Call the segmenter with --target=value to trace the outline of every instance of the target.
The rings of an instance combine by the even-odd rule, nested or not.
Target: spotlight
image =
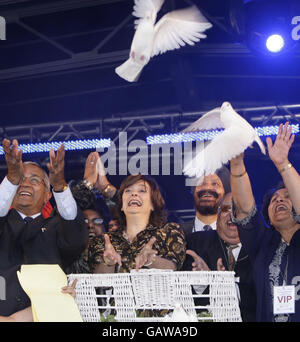
[[[266,45],[267,49],[271,52],[276,53],[280,52],[283,48],[285,44],[284,38],[279,34],[273,34],[267,38]]]
[[[292,50],[296,45],[296,41],[292,39],[292,32],[293,26],[291,25],[292,19],[296,12],[293,4],[293,0],[230,0],[230,22],[231,26],[238,37],[238,41],[246,45],[254,54],[259,55],[272,56],[284,54]]]

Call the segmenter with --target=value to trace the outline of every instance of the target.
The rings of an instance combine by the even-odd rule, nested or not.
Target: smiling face
[[[223,185],[221,180],[216,174],[212,174],[204,177],[198,183],[194,191],[193,197],[194,199],[194,204],[197,211],[199,213],[202,215],[212,215],[217,214],[217,211],[220,201],[223,197],[225,193]]]
[[[16,194],[13,201],[12,206],[17,210],[23,213],[28,216],[30,216],[41,212],[43,207],[48,201],[51,197],[51,193],[45,185],[44,176],[44,171],[37,166],[32,164],[25,164],[23,168],[23,179],[19,186]]]
[[[273,195],[270,201],[268,208],[268,213],[271,225],[275,227],[282,222],[288,219],[292,219],[292,203],[289,197],[289,196],[288,192],[286,188],[281,188],[283,189],[278,189]]]
[[[151,189],[148,183],[144,180],[140,180],[135,183],[125,188],[122,196],[122,211],[124,212],[125,216],[135,214],[141,214],[145,215],[150,216],[151,211],[153,210],[153,206],[151,198]]]
[[[139,174],[137,175],[130,175],[123,180],[120,186],[114,211],[115,218],[118,222],[120,231],[121,230],[125,229],[130,219],[130,225],[138,223],[135,219],[142,220],[141,224],[144,223],[156,226],[160,226],[166,223],[165,201],[160,191],[159,185],[157,183],[152,177]]]
[[[238,244],[240,241],[238,234],[238,230],[236,225],[232,223],[231,219],[232,197],[231,193],[229,193],[225,195],[225,196],[219,207],[218,211],[217,226],[217,232],[221,239],[230,244]]]

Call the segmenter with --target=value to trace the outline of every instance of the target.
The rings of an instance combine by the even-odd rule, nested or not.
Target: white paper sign
[[[274,295],[273,308],[274,314],[284,314],[295,313],[295,286],[274,286]]]

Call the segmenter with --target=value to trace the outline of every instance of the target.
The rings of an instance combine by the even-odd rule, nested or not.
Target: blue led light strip
[[[157,144],[177,143],[181,142],[196,141],[201,141],[212,140],[216,136],[224,131],[220,129],[218,130],[214,130],[197,132],[187,133],[180,133],[168,134],[148,136],[146,140],[148,145]],[[254,128],[260,137],[266,136],[277,135],[279,126],[264,126],[262,127],[258,127]],[[292,123],[292,133],[295,134],[299,133],[299,124],[293,125]]]
[[[52,149],[57,150],[62,143],[64,143],[65,149],[67,151],[81,150],[88,149],[96,149],[101,147],[103,148],[111,146],[111,139],[87,139],[85,140],[66,141],[56,142],[35,143],[25,144],[20,144],[19,147],[23,153],[29,153],[48,152]],[[4,153],[2,146],[0,148],[0,155],[3,155]]]
[[[86,139],[82,140],[53,142],[22,144],[18,147],[25,153],[34,153],[49,152],[52,147],[56,151],[62,143],[64,143],[66,151],[70,151],[90,149],[105,148],[111,146],[111,139]],[[145,139],[148,145],[186,142],[191,141],[204,141],[213,139],[216,135],[220,134],[223,130],[213,130],[200,132],[186,133],[180,133],[157,135],[149,136]],[[269,136],[277,134],[279,126],[264,126],[255,128],[259,136]],[[293,125],[292,123],[292,133],[295,134],[300,133],[299,124]],[[4,154],[2,146],[0,146],[0,155]]]

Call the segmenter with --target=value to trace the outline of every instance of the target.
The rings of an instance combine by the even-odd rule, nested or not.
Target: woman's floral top
[[[151,237],[155,237],[156,240],[153,246],[153,249],[158,251],[157,256],[171,261],[175,264],[176,270],[180,270],[184,261],[186,253],[186,245],[184,233],[178,224],[174,223],[168,223],[161,227],[156,227],[149,225],[135,237],[135,239],[131,242],[126,238],[125,231],[121,230],[107,233],[114,248],[122,257],[122,266],[120,267],[116,264],[115,272],[125,273],[135,268],[135,259],[142,249],[149,241]],[[99,263],[103,263],[103,253],[105,249],[104,236],[97,236],[91,241],[89,246],[88,261],[90,268],[92,272]]]

